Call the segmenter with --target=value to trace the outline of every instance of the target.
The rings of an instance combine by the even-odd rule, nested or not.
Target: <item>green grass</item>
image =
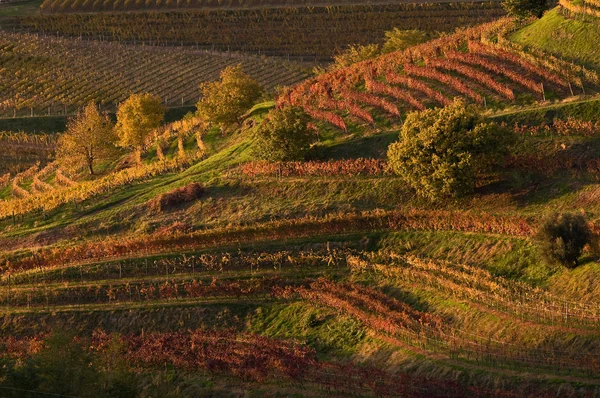
[[[40,7],[43,1],[44,0],[28,0],[22,1],[16,3],[0,4],[0,19],[8,17],[18,17],[35,15],[40,13]]]
[[[497,123],[505,122],[509,125],[516,123],[533,126],[544,123],[550,123],[554,118],[565,119],[571,117],[586,121],[596,122],[600,111],[600,98],[595,96],[591,98],[586,98],[572,102],[565,102],[544,106],[537,106],[520,109],[504,111],[488,115]]]
[[[577,61],[594,68],[600,67],[600,33],[597,23],[590,17],[585,21],[565,18],[556,8],[545,14],[542,18],[519,30],[511,35],[510,39],[520,44],[538,48],[570,61]]]
[[[268,336],[287,339],[291,338],[302,339],[317,350],[323,360],[332,356],[341,357],[349,357],[357,352],[360,344],[367,340],[365,328],[356,320],[336,313],[330,309],[318,307],[305,302],[277,304],[271,306],[258,308],[249,321],[249,330],[253,332],[263,334]]]

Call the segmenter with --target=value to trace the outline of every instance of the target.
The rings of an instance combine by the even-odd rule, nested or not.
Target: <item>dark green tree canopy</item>
[[[400,133],[400,140],[388,147],[388,157],[391,168],[422,196],[433,201],[446,197],[457,197],[473,192],[477,173],[497,161],[506,151],[511,136],[510,132],[494,123],[488,123],[480,117],[476,109],[457,101],[452,105],[439,109],[432,109],[408,115]]]
[[[565,214],[553,213],[544,218],[542,221],[537,234],[537,238],[542,255],[549,261],[553,263],[559,263],[567,267],[572,268],[576,267],[585,246],[592,243],[593,235],[588,225],[584,216],[580,214],[564,213]]]
[[[502,4],[507,13],[511,16],[522,18],[526,18],[534,16],[540,18],[542,17],[543,13],[551,7],[550,1],[546,0],[504,0]]]

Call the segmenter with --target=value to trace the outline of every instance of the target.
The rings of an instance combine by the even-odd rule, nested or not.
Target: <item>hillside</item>
[[[213,50],[250,52],[255,54],[288,57],[295,57],[301,60],[327,61],[338,51],[351,44],[381,43],[384,39],[384,33],[400,24],[405,29],[416,29],[434,32],[452,32],[458,27],[490,21],[505,13],[496,1],[483,2],[397,3],[370,5],[357,5],[306,7],[279,7],[230,11],[224,10],[187,10],[172,12],[61,13],[7,19],[1,26],[7,31],[38,32],[132,43],[144,43],[148,45],[184,45]]]
[[[220,71],[229,65],[242,64],[245,71],[267,89],[272,90],[276,87],[297,83],[308,76],[307,68],[292,62],[238,54],[216,52],[192,49],[148,47],[40,36],[32,34],[0,33],[0,58],[4,72],[0,77],[0,117],[58,115],[71,114],[92,100],[101,104],[104,109],[114,110],[116,105],[135,91],[149,92],[162,98],[167,106],[193,105],[200,98],[200,83],[216,79]]]
[[[588,15],[589,21],[582,20],[574,14],[571,18],[565,9],[559,7],[545,14],[543,18],[534,22],[515,32],[510,36],[511,40],[522,45],[531,46],[547,52],[569,61],[578,62],[590,68],[597,69],[600,65],[600,50],[596,45],[600,39],[598,31],[594,22],[595,17]]]
[[[1,34],[4,62],[2,98],[23,113],[21,118],[0,120],[38,130],[54,121],[26,117],[28,104],[66,104],[74,111],[92,98],[111,110],[132,92],[154,92],[172,106],[197,102],[200,81],[214,80],[223,67],[241,62],[246,72],[271,89],[280,84],[287,88],[263,95],[231,125],[211,124],[200,111],[182,116],[191,108],[171,109],[165,121],[145,137],[138,164],[130,147],[119,147],[111,160],[98,162],[96,174],[65,168],[54,160],[56,135],[9,132],[0,134],[0,318],[1,395],[19,397],[43,393],[95,397],[299,396],[324,397],[579,397],[600,395],[600,318],[599,251],[589,243],[573,268],[548,261],[539,244],[540,221],[551,212],[583,214],[592,234],[600,232],[600,86],[594,52],[586,47],[598,28],[594,22],[565,19],[557,9],[540,19],[519,23],[507,17],[462,29],[434,40],[337,69],[324,69],[309,76],[286,59],[209,52],[186,46],[162,47],[6,32]],[[430,202],[391,169],[387,153],[410,113],[451,105],[457,99],[473,105],[486,123],[498,122],[515,136],[505,157],[478,174],[473,193]],[[257,134],[275,110],[291,103],[310,115],[310,135],[316,139],[302,161],[268,161],[256,159]],[[551,40],[558,27],[571,34],[560,45]],[[45,18],[92,18],[74,13]],[[125,18],[123,13],[106,14],[106,18]],[[250,43],[239,37],[238,47]]]
[[[279,99],[280,104],[291,104],[300,106],[315,119],[326,122],[346,131],[348,123],[387,126],[401,121],[401,116],[410,110],[423,110],[427,107],[448,105],[456,98],[462,98],[488,109],[497,111],[505,108],[559,100],[596,92],[600,81],[595,71],[578,64],[564,61],[540,50],[531,51],[505,39],[503,35],[516,23],[508,18],[499,21],[477,26],[400,52],[396,52],[315,77],[296,86]]]

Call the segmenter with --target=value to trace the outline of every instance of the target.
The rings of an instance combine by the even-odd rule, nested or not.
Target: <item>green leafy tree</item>
[[[433,39],[431,33],[421,31],[416,29],[410,30],[403,30],[396,28],[385,32],[386,39],[382,48],[382,53],[388,53],[396,51],[401,51],[405,49]]]
[[[257,130],[254,146],[254,152],[257,157],[264,160],[275,161],[284,161],[299,160],[303,159],[311,145],[315,140],[315,135],[308,126],[310,118],[303,112],[301,108],[291,106],[272,110]]]
[[[585,245],[593,243],[593,235],[583,215],[579,214],[563,213],[565,214],[553,213],[543,219],[536,236],[541,253],[549,261],[553,263],[559,263],[569,268],[573,268],[577,266]]]
[[[128,364],[124,349],[124,345],[119,336],[115,335],[97,355],[98,368],[101,373],[100,383],[107,396],[114,398],[125,398],[138,396],[137,386],[138,382],[137,377]]]
[[[260,98],[263,92],[263,88],[253,79],[244,73],[241,65],[227,67],[221,72],[219,81],[205,83],[201,84],[202,98],[197,104],[197,111],[198,115],[207,121],[219,125],[223,131],[229,126],[239,123],[240,117],[253,106],[256,101]]]
[[[422,196],[434,201],[447,197],[458,197],[472,192],[475,186],[476,175],[486,167],[498,161],[506,152],[512,136],[508,130],[494,123],[486,123],[473,107],[468,107],[458,101],[448,107],[409,114],[400,132],[400,140],[390,145],[388,152],[389,163],[393,171],[401,177]]]
[[[502,3],[503,7],[509,15],[519,18],[526,18],[534,16],[540,18],[544,15],[542,14],[551,7],[551,3],[546,0],[504,0]]]
[[[351,45],[345,50],[334,56],[334,63],[328,69],[333,70],[344,68],[356,63],[375,58],[381,54],[378,44],[370,44],[368,45]]]
[[[132,94],[126,101],[119,105],[117,112],[117,121],[116,130],[120,140],[119,145],[123,147],[130,148],[135,151],[137,163],[141,163],[141,154],[148,136],[157,128],[158,128],[163,120],[166,109],[162,104],[160,99],[153,95],[147,93],[145,94]]]
[[[92,102],[85,107],[83,111],[77,114],[74,118],[69,120],[66,132],[61,135],[58,141],[56,160],[63,168],[74,171],[86,167],[93,176],[96,162],[109,159],[115,154],[116,150],[115,144],[116,140],[111,121],[106,114],[100,114],[95,104]]]

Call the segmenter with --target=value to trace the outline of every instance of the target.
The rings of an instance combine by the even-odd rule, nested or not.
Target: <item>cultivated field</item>
[[[5,117],[43,115],[70,114],[93,99],[107,109],[112,109],[133,92],[150,92],[162,98],[167,106],[193,105],[200,97],[200,83],[216,79],[220,71],[227,66],[241,63],[246,71],[268,89],[297,83],[308,75],[299,65],[282,61],[251,56],[191,49],[145,47],[38,36],[34,34],[18,34],[0,33],[0,57],[4,73],[0,77],[0,115]]]
[[[97,2],[45,1],[47,15],[15,18],[0,35],[0,131],[19,125],[31,132],[3,131],[0,139],[0,396],[163,397],[233,396],[390,397],[594,397],[600,395],[600,272],[598,236],[600,229],[600,83],[592,52],[559,51],[541,32],[557,23],[567,32],[576,24],[584,26],[572,45],[581,50],[597,24],[567,14],[565,4],[539,19],[519,20],[507,17],[497,3],[455,3],[306,7],[306,2]],[[347,43],[381,43],[384,32],[402,21],[405,27],[452,32],[402,50],[361,56],[349,65],[315,68],[291,56],[329,58]],[[431,198],[396,168],[399,161],[427,168],[445,162],[445,145],[463,157],[446,168],[435,169],[448,180],[473,178],[470,192]],[[275,143],[268,154],[291,151],[299,137],[310,140],[298,157],[262,157],[259,144],[267,133]],[[450,167],[484,155],[482,148],[494,156],[471,174],[460,174]],[[429,157],[395,158],[391,145],[414,144]],[[582,245],[574,260],[555,260],[574,246],[572,235],[581,230]],[[263,9],[161,12],[178,6]],[[546,218],[554,212],[572,224],[548,231]],[[476,143],[488,139],[507,150],[501,153]],[[495,138],[483,134],[492,125]],[[267,88],[263,93],[249,77]],[[291,57],[266,57],[265,52]]]
[[[496,1],[478,3],[460,2],[456,3],[371,5],[291,8],[267,8],[259,10],[162,12],[52,15],[36,16],[14,19],[3,24],[4,29],[54,34],[155,45],[178,45],[199,46],[200,48],[249,52],[256,54],[303,57],[307,59],[330,59],[334,53],[350,44],[365,44],[383,41],[385,32],[399,25],[404,29],[416,29],[438,32],[451,32],[458,27],[490,21],[505,13]]]

